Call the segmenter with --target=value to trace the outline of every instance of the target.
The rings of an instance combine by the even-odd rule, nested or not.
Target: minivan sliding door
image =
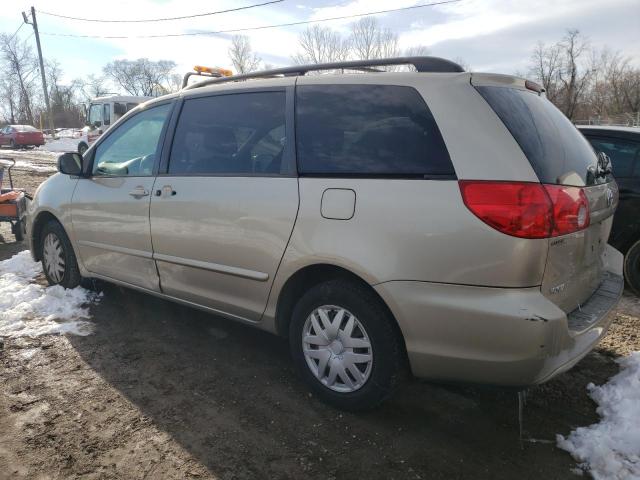
[[[211,96],[192,97],[185,100],[175,130],[166,173],[157,177],[151,202],[151,235],[163,293],[251,321],[258,321],[265,307],[272,283],[292,230],[298,207],[298,183],[293,171],[292,128],[286,114],[287,92],[283,89],[234,92],[228,91]]]

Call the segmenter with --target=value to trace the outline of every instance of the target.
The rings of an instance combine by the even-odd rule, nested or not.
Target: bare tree
[[[568,30],[562,40],[550,46],[538,43],[532,53],[529,74],[543,85],[546,91],[547,97],[571,119],[594,119],[599,122],[616,117],[616,122],[630,123],[637,122],[640,108],[640,69],[633,66],[629,60],[605,47],[600,49],[590,47],[588,43],[577,30]]]
[[[562,66],[561,53],[561,47],[557,44],[546,46],[543,42],[538,42],[532,54],[530,72],[532,76],[538,80],[546,91],[546,95],[550,100],[555,102],[558,96],[560,79],[560,70]]]
[[[343,61],[348,59],[350,47],[348,41],[342,38],[338,32],[334,31],[327,27],[317,25],[308,28],[299,35],[299,43],[300,51],[292,57],[295,63],[301,64],[308,63],[316,64],[337,61]]]
[[[86,78],[76,81],[80,82],[82,95],[88,100],[92,98],[106,95],[109,91],[106,84],[106,80],[104,76],[97,76],[94,74],[89,74]]]
[[[146,58],[142,58],[135,60],[116,60],[105,65],[103,69],[105,75],[127,92],[132,95],[143,96],[154,96],[165,93],[169,90],[169,86],[172,72],[176,65],[175,62],[168,60],[153,61]]]
[[[426,56],[430,55],[431,51],[430,50],[427,46],[423,45],[415,45],[417,46],[412,46],[407,48],[405,51],[404,55],[409,57],[414,56]]]
[[[252,49],[249,37],[245,35],[234,35],[231,40],[231,45],[228,51],[229,58],[232,62],[237,73],[241,74],[248,73],[255,71],[259,68],[262,59],[254,53]]]
[[[459,56],[453,59],[453,62],[459,64],[457,65],[461,66],[463,70],[467,72],[471,72],[472,68],[470,64],[463,58]]]
[[[400,52],[398,44],[398,36],[391,30],[387,28],[382,28],[378,21],[375,17],[364,17],[351,25],[351,30],[350,41],[354,56],[359,59],[374,59],[394,57],[399,56]]]
[[[10,109],[13,113],[11,115],[16,117],[18,121],[31,124],[34,124],[33,106],[35,94],[34,89],[36,82],[38,71],[38,66],[36,58],[30,46],[25,42],[16,37],[11,37],[6,34],[0,34],[0,53],[4,71],[8,82],[14,82],[17,88],[8,88],[3,90],[5,94],[10,93],[14,95]]]
[[[66,84],[62,82],[63,72],[59,62],[54,61],[46,61],[47,83],[49,90],[50,105],[55,125],[70,127],[77,127],[81,125],[82,110],[79,106],[80,101],[78,97],[82,94],[82,85],[80,80],[75,80],[70,83]]]
[[[568,30],[561,41],[549,46],[540,42],[535,46],[531,59],[530,74],[540,82],[545,90],[547,97],[559,107],[568,118],[573,119],[576,113],[578,106],[582,101],[592,75],[591,69],[587,63],[586,58],[588,51],[588,42],[582,38],[578,30]]]
[[[588,48],[588,42],[581,37],[578,30],[568,30],[563,40],[559,45],[563,54],[563,58],[562,67],[559,73],[559,78],[563,89],[564,105],[563,111],[568,118],[573,119],[580,99],[589,82],[591,74],[590,70],[580,65],[580,62]]]
[[[17,90],[14,83],[9,76],[3,76],[0,80],[0,108],[2,111],[5,123],[15,124],[16,122],[17,107],[16,102],[16,94]]]
[[[400,56],[400,50],[397,34],[387,28],[382,28],[378,21],[375,17],[364,17],[351,25],[351,34],[349,38],[354,56],[359,59],[372,59],[391,58]],[[388,71],[394,71],[403,70],[405,67],[397,66],[387,66],[383,68]]]
[[[182,75],[181,75],[177,73],[174,73],[170,75],[168,82],[168,89],[169,93],[171,93],[179,91],[182,87]]]

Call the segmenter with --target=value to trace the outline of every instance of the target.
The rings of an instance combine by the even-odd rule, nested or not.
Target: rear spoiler
[[[509,75],[485,73],[471,73],[471,84],[474,86],[499,86],[529,90],[538,93],[539,95],[545,92],[545,90],[542,86],[535,82],[518,77]]]

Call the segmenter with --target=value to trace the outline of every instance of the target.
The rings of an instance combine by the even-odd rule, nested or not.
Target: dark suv
[[[620,201],[614,220],[609,242],[625,255],[624,273],[628,284],[635,293],[640,295],[640,128],[628,127],[593,126],[579,126],[580,130],[597,151],[602,151],[610,157],[614,174],[619,186]]]

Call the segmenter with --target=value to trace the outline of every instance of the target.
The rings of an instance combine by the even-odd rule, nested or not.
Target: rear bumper
[[[609,246],[607,272],[603,282],[589,300],[576,311],[566,314],[541,293],[540,287],[526,288],[494,288],[409,281],[386,282],[375,287],[395,315],[404,336],[413,375],[424,378],[519,387],[541,383],[570,368],[593,349],[606,332],[623,288],[621,254]]]

